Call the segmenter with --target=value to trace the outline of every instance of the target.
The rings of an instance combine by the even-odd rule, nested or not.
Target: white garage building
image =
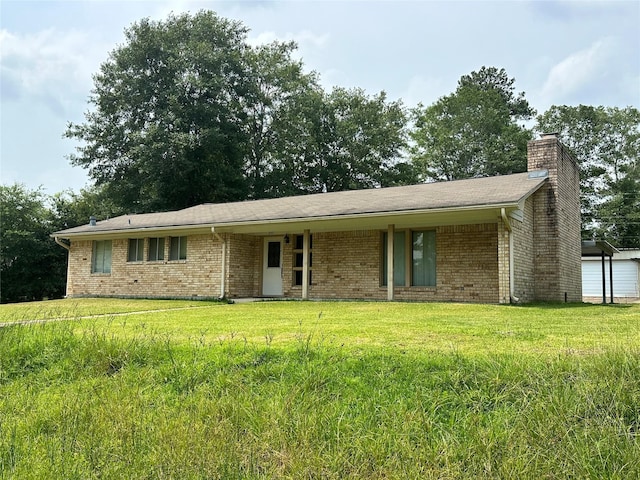
[[[582,267],[582,288],[584,301],[601,303],[605,295],[607,303],[611,301],[611,287],[613,287],[613,302],[625,303],[640,300],[640,249],[614,249],[611,255],[605,254],[604,258],[600,255],[585,256],[583,246]],[[611,272],[613,276],[613,282],[611,282]],[[603,281],[603,269],[604,271],[604,284]],[[603,284],[605,289],[603,296]]]

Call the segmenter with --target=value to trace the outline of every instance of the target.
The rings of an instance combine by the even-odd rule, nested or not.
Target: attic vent
[[[89,223],[90,226],[96,226],[96,217],[94,216],[90,216]]]
[[[533,171],[528,173],[528,178],[531,179],[544,178],[548,177],[548,173],[549,173],[547,169],[541,169],[543,170],[539,170]]]

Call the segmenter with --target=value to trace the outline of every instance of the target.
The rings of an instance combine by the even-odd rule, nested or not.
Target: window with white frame
[[[187,236],[182,236],[180,237],[170,237],[169,260],[175,261],[176,260],[187,260]]]
[[[304,235],[294,235],[293,262],[293,286],[301,286],[303,277],[303,257]],[[309,235],[309,273],[308,284],[311,285],[312,281],[312,272],[313,244],[312,235]]]
[[[112,242],[111,240],[93,241],[92,262],[92,273],[111,273]]]
[[[143,261],[144,239],[140,238],[141,239],[129,239],[128,256],[127,262],[138,262]]]
[[[160,261],[164,260],[164,256],[165,240],[162,236],[157,238],[149,238],[148,256],[147,257],[148,261]]]

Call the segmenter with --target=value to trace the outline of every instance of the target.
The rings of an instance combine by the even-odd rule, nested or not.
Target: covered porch
[[[510,274],[512,267],[509,224],[518,217],[519,205],[492,206],[362,215],[347,215],[266,222],[230,222],[213,226],[211,230],[223,249],[219,296],[232,298],[247,297],[263,297],[309,299],[348,299],[442,301],[505,303],[510,301]]]

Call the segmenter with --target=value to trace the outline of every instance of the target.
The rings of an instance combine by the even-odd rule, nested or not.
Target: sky
[[[506,1],[401,1],[308,1],[204,1],[148,0],[110,1],[0,0],[0,184],[22,183],[29,189],[41,188],[48,194],[88,187],[92,183],[85,169],[71,166],[68,158],[79,144],[63,136],[69,122],[81,123],[90,107],[92,76],[113,50],[125,42],[124,30],[144,17],[162,21],[169,13],[194,12],[207,8],[224,17],[240,21],[250,30],[248,38],[253,45],[278,40],[295,40],[306,70],[318,72],[323,87],[363,88],[370,96],[384,90],[391,101],[401,99],[406,106],[429,105],[454,91],[459,78],[484,66],[502,68],[515,80],[516,92],[524,91],[528,102],[541,114],[552,105],[601,105],[611,107],[640,106],[640,2],[636,0],[612,1]]]

